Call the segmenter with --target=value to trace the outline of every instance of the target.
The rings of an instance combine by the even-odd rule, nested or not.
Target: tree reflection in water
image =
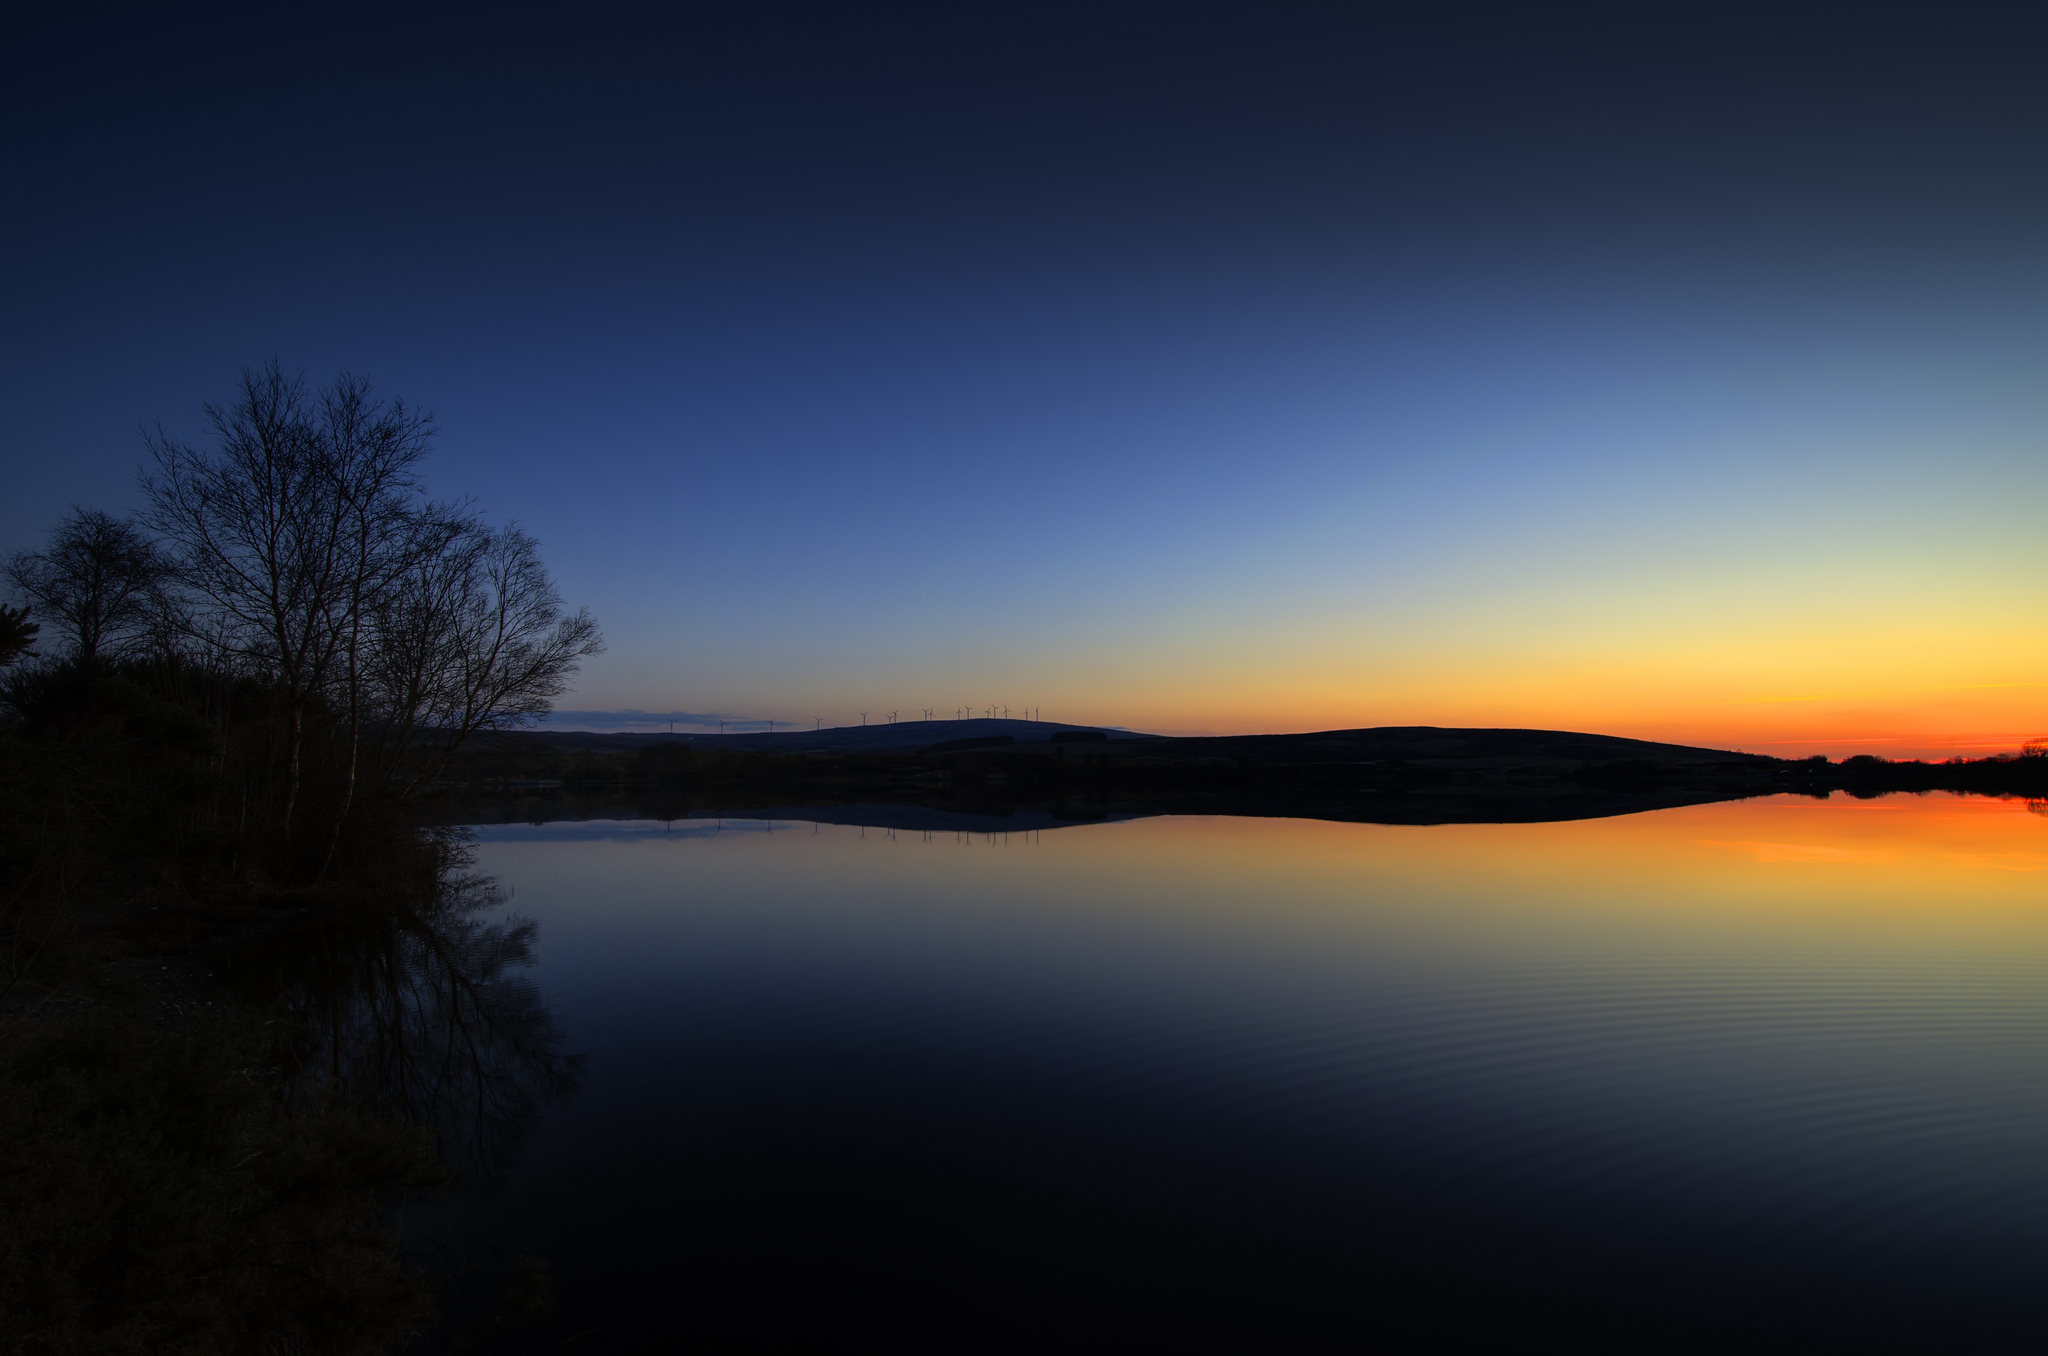
[[[281,1089],[289,1109],[343,1106],[429,1128],[445,1165],[470,1187],[486,1187],[502,1173],[543,1107],[565,1101],[580,1083],[581,1058],[562,1054],[557,1026],[525,969],[532,964],[536,924],[498,911],[505,899],[492,879],[448,870],[422,899],[368,901],[356,907],[330,909],[241,948],[230,963],[230,984],[274,1013]]]

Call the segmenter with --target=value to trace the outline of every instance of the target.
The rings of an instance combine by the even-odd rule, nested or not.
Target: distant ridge
[[[998,745],[1006,738],[1019,746],[1052,744],[1056,735],[1098,735],[1116,747],[1103,753],[1169,760],[1222,758],[1259,763],[1338,763],[1358,760],[1529,759],[1587,762],[1648,759],[1664,764],[1775,762],[1767,756],[1578,732],[1513,728],[1373,727],[1284,734],[1173,737],[1113,728],[1035,721],[978,718],[830,727],[816,731],[686,734],[533,730],[517,734],[516,739],[562,750],[629,752],[664,744],[738,752],[937,752]]]
[[[1266,735],[1175,738],[1050,722],[969,720],[719,736],[577,732],[513,732],[485,742],[444,784],[460,803],[472,784],[481,792],[538,791],[662,819],[802,804],[864,805],[862,821],[902,827],[903,806],[918,806],[919,824],[930,828],[932,815],[1006,819],[1028,812],[1062,823],[1151,814],[1261,815],[1395,824],[1493,823],[1592,818],[1745,797],[1790,793],[1823,798],[1841,790],[1858,797],[1939,790],[2031,799],[2048,808],[2048,754],[2008,755],[1964,763],[1891,762],[1869,757],[1799,760],[1578,732],[1506,728],[1387,727]],[[479,823],[510,812],[449,804],[448,812],[486,815]]]
[[[1017,744],[1045,743],[1059,732],[1098,732],[1113,740],[1147,740],[1159,737],[1125,730],[1039,721],[976,718],[961,720],[911,721],[832,727],[814,731],[760,732],[721,734],[618,733],[538,730],[523,732],[522,738],[565,750],[632,751],[663,744],[682,744],[705,750],[790,753],[910,751],[941,743],[1008,736]]]
[[[1118,755],[1163,759],[1214,759],[1288,765],[1394,761],[1466,764],[1507,761],[1537,764],[1598,764],[1640,760],[1662,766],[1729,765],[1765,766],[1779,761],[1768,756],[1579,732],[1516,728],[1415,726],[1411,727],[1373,727],[1288,734],[1164,738],[1142,749],[1119,749]]]

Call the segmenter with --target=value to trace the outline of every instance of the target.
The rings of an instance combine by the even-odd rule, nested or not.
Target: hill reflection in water
[[[540,982],[591,1070],[582,1095],[551,1113],[480,1229],[556,1265],[559,1315],[537,1345],[589,1331],[628,1345],[663,1337],[872,1331],[966,1343],[1012,1333],[1344,1324],[1355,1335],[1547,1332],[1622,1345],[1767,1338],[1874,1346],[2001,1345],[2030,1329],[2048,1258],[2048,822],[2018,802],[1941,795],[1856,801],[1779,797],[1569,823],[1406,826],[1173,816],[999,835],[759,820],[482,828],[478,859],[541,925]]]

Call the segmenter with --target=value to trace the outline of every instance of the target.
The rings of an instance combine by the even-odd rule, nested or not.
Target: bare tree
[[[167,570],[167,562],[149,537],[135,525],[99,510],[76,508],[53,532],[45,550],[15,554],[5,571],[16,592],[66,637],[72,655],[86,661],[119,654],[144,635],[151,618],[154,598]]]
[[[156,469],[143,480],[152,502],[148,521],[177,551],[181,579],[201,600],[228,651],[274,670],[285,703],[285,781],[281,820],[288,836],[298,795],[307,711],[342,664],[354,675],[364,608],[404,552],[392,541],[409,537],[418,492],[411,468],[426,453],[433,431],[431,417],[395,401],[387,405],[370,400],[368,381],[345,374],[317,397],[309,396],[302,377],[287,377],[276,362],[242,373],[237,400],[204,409],[216,447],[205,452],[173,439],[160,427],[145,435]]]
[[[341,577],[345,594],[339,605],[340,662],[339,687],[348,727],[342,800],[328,841],[327,858],[331,861],[355,797],[364,719],[365,645],[370,642],[369,620],[381,601],[417,563],[445,551],[470,522],[462,508],[415,502],[409,467],[423,455],[432,433],[431,416],[406,410],[400,401],[387,408],[371,399],[368,381],[345,373],[320,396],[319,421],[333,492],[341,505],[343,529]]]
[[[569,615],[539,556],[537,542],[514,525],[492,530],[471,520],[441,550],[420,554],[383,598],[376,616],[377,689],[385,721],[381,770],[388,779],[416,752],[425,753],[407,780],[414,787],[437,776],[459,744],[478,732],[516,727],[546,713],[585,657],[604,650],[598,627],[585,608]]]

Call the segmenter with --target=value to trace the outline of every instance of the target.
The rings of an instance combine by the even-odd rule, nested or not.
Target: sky
[[[0,296],[0,552],[33,546],[71,504],[134,510],[144,422],[190,437],[242,367],[274,358],[317,383],[346,368],[438,415],[429,485],[537,536],[566,598],[595,612],[609,643],[563,698],[557,724],[597,729],[831,724],[991,708],[1168,733],[1232,733],[1409,724],[1557,727],[1787,754],[1977,755],[2048,731],[2048,87],[2033,65],[2044,23],[2019,7],[1841,15],[1714,7],[1437,6],[1418,16],[1261,6],[778,7],[761,13],[376,9],[331,13],[72,9],[21,28],[5,54]]]

